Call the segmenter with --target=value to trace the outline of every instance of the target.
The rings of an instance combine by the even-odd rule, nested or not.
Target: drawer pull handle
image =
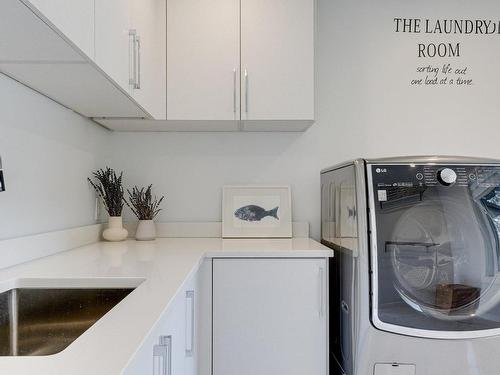
[[[318,274],[319,288],[318,308],[319,316],[321,319],[324,315],[324,271],[323,267],[319,267]]]
[[[186,313],[185,320],[185,357],[192,357],[193,355],[194,336],[195,320],[195,302],[194,298],[195,298],[193,289],[186,292],[186,298],[185,300],[186,304],[185,315]]]
[[[158,345],[153,346],[153,375],[172,375],[171,371],[172,369],[172,336],[161,336]]]

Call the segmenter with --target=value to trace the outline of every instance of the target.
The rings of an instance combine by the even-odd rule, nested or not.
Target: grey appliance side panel
[[[339,364],[346,375],[354,374],[356,352],[359,330],[359,308],[361,299],[358,285],[360,276],[359,271],[360,256],[360,248],[366,254],[366,245],[359,242],[361,238],[364,242],[367,236],[366,221],[366,189],[364,160],[357,160],[325,171],[321,174],[322,216],[322,242],[335,250],[335,256],[331,259],[330,302],[331,325],[330,329],[332,360]]]

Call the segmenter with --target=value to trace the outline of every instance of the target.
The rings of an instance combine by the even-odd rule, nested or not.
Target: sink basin
[[[134,288],[104,289],[63,289],[49,288],[45,289],[33,288],[18,288],[9,290],[0,294],[0,356],[40,356],[58,353],[68,346],[131,292]]]

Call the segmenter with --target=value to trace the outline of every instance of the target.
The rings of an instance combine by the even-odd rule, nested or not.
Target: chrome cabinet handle
[[[153,347],[153,375],[172,375],[172,336],[161,336],[159,340],[159,344]]]
[[[137,82],[137,45],[136,41],[137,33],[135,29],[131,29],[130,31],[129,29],[129,36],[131,37],[132,41],[132,67],[131,71],[132,75],[129,79],[129,84],[133,86],[135,89],[135,86]]]
[[[249,114],[248,113],[248,95],[249,91],[248,84],[248,73],[247,69],[244,70],[245,84],[245,113]]]
[[[137,31],[134,29],[129,30],[129,31],[129,36],[131,36],[132,40],[132,77],[129,77],[129,84],[135,89],[141,89],[141,43],[140,38],[137,34]]]
[[[5,190],[5,184],[3,175],[2,160],[0,156],[0,192],[6,191]]]
[[[140,36],[136,36],[137,52],[137,71],[136,75],[137,79],[136,83],[134,87],[136,89],[141,89],[141,40]]]
[[[186,297],[185,301],[186,305],[185,315],[185,357],[193,357],[194,336],[195,316],[195,301],[194,299],[195,297],[193,289],[186,292]]]
[[[153,347],[153,375],[171,375],[172,363],[172,336],[161,336],[159,340],[159,344]]]
[[[319,316],[321,319],[324,315],[324,278],[323,276],[324,272],[323,267],[319,267],[318,274],[319,288],[318,308]]]
[[[237,72],[236,69],[233,69],[233,111],[236,116],[237,108],[237,75],[236,77]]]

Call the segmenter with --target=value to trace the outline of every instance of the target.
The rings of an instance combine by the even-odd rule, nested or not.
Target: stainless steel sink
[[[21,288],[9,290],[0,294],[0,356],[38,356],[54,354],[63,350],[130,293],[134,288],[108,289],[42,289]]]

